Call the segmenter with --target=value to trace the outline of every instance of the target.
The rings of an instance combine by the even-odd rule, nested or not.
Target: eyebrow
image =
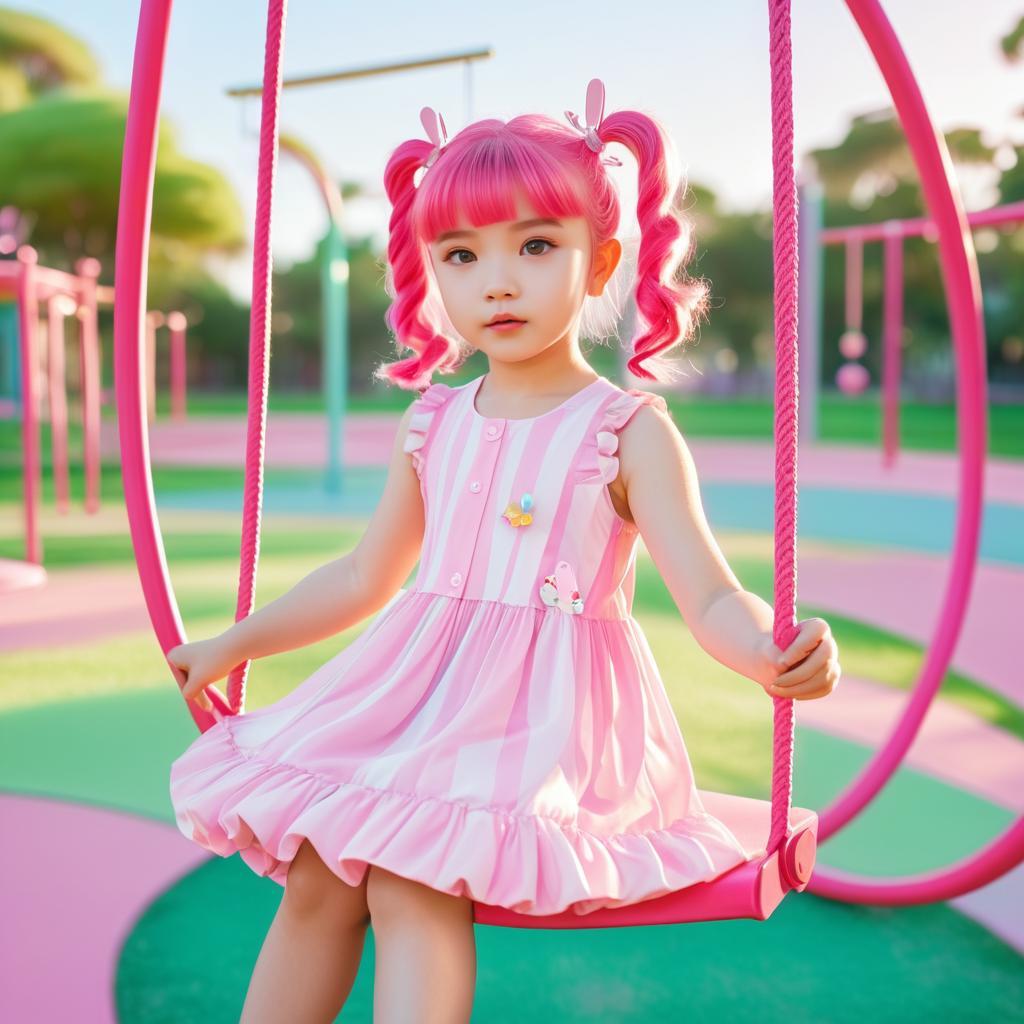
[[[537,226],[546,225],[558,227],[560,228],[564,226],[559,220],[548,218],[538,218],[521,221],[510,225],[510,230],[514,231]],[[459,230],[442,233],[436,240],[436,244],[458,237],[468,237],[473,236],[476,232]]]

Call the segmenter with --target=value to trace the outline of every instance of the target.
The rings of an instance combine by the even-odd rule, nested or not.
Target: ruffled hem
[[[712,879],[756,855],[744,851],[722,822],[703,812],[680,820],[668,829],[600,837],[542,816],[519,816],[500,810],[340,782],[288,764],[267,763],[238,748],[226,719],[209,728],[172,766],[170,792],[178,827],[185,836],[223,858],[237,852],[248,867],[284,886],[290,863],[307,838],[328,867],[350,886],[360,885],[371,863],[441,891],[526,914],[548,916],[568,909],[577,914],[639,902]]]
[[[418,476],[422,477],[422,470],[425,454],[424,449],[431,423],[437,411],[445,405],[456,389],[442,383],[433,383],[427,387],[413,403],[413,413],[410,418],[406,436],[403,446],[404,451],[411,454],[415,470]]]
[[[666,400],[662,396],[652,392],[632,388],[626,390],[606,407],[597,430],[586,442],[580,460],[583,475],[609,485],[617,478],[619,471],[618,447],[620,431],[643,405],[650,405],[670,415]]]

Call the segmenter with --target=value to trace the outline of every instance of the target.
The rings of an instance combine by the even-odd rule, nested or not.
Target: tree
[[[83,42],[46,19],[8,8],[0,8],[0,113],[20,108],[44,93],[60,88],[75,86],[95,86],[100,82],[99,67],[88,48]]]
[[[57,92],[0,118],[0,201],[25,211],[35,221],[31,241],[51,265],[69,266],[81,255],[92,255],[108,263],[113,253],[127,99],[113,95],[80,96]],[[172,248],[176,258],[192,263],[200,252],[211,249],[232,251],[244,242],[241,207],[225,178],[215,169],[187,158],[178,150],[172,129],[164,120],[160,127],[152,229],[157,247]]]
[[[900,182],[917,182],[917,171],[901,125],[890,107],[854,116],[844,138],[835,146],[810,150],[808,155],[812,158],[824,190],[826,199],[863,208],[880,195],[886,195],[894,191]],[[945,140],[954,164],[964,164],[992,166],[996,151],[982,142],[980,129],[964,127],[945,133]],[[914,212],[909,211],[903,216],[913,216]]]
[[[42,263],[69,269],[80,256],[95,256],[105,265],[104,279],[111,278],[123,143],[127,114],[127,97],[102,86],[98,65],[85,43],[46,19],[4,8],[0,10],[0,207],[17,207],[30,229],[27,241],[39,251]],[[209,252],[238,252],[245,240],[241,206],[225,177],[216,169],[181,154],[172,127],[162,118],[159,129],[150,259],[150,296],[155,305],[185,282],[205,275],[201,259]]]

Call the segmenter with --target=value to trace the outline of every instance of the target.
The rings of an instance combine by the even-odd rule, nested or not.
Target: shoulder
[[[401,419],[402,424],[409,424],[409,435],[416,435],[421,443],[436,414],[445,407],[460,388],[438,382],[427,386],[415,397]]]
[[[616,387],[610,401],[605,405],[602,420],[601,429],[619,434],[624,442],[627,437],[668,428],[674,429],[671,412],[664,397],[656,393],[635,388],[623,389]]]
[[[619,433],[619,450],[622,475],[625,481],[641,466],[646,467],[663,468],[668,464],[677,464],[686,445],[666,401],[661,395],[636,389],[624,393],[632,399],[628,407],[628,414]]]
[[[619,455],[630,456],[626,446],[631,450],[642,446],[631,439],[643,434],[662,423],[674,430],[666,402],[660,395],[637,389],[625,390],[609,382],[610,390],[607,400],[603,398],[596,431],[585,443],[581,459],[584,475],[598,477],[608,484],[616,482],[620,472]]]
[[[454,395],[461,391],[464,386],[456,387],[441,383],[433,383],[421,392],[412,402],[403,415],[398,433],[403,451],[411,455],[413,465],[418,475],[422,476],[429,438],[435,433],[433,428],[443,410],[450,404]]]
[[[652,436],[678,434],[672,414],[665,398],[658,394],[634,389],[626,393],[633,401],[630,407],[630,414],[622,429],[623,441],[630,436],[643,435]]]

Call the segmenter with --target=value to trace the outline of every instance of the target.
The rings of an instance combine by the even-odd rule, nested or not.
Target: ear
[[[621,257],[622,249],[620,242],[613,237],[596,248],[590,282],[587,293],[596,296],[602,294],[604,287],[616,268]]]

